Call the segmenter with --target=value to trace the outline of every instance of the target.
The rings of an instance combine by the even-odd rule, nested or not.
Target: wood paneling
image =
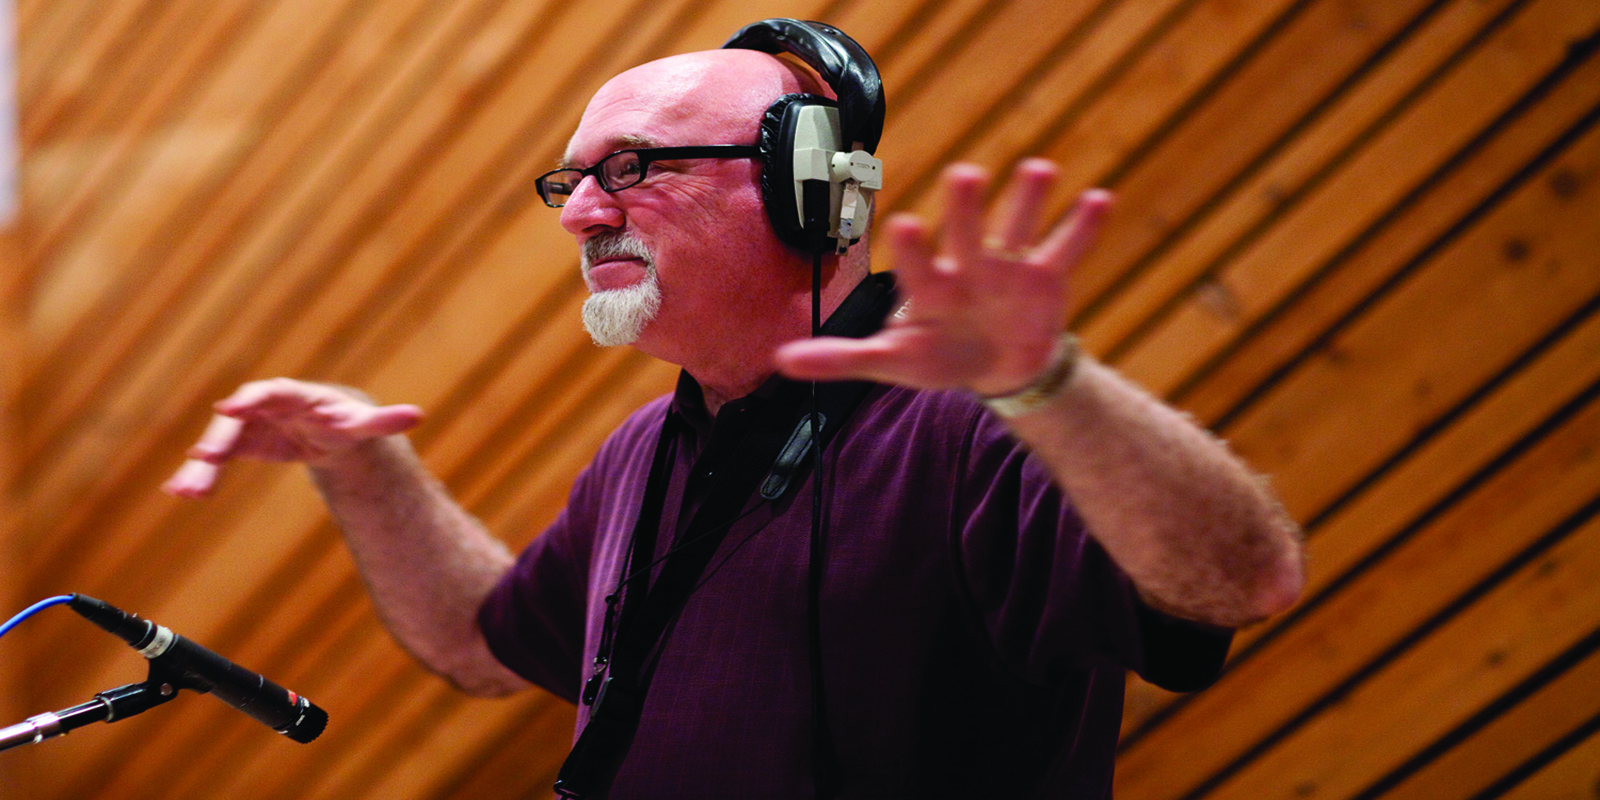
[[[1206,692],[1176,698],[1131,679],[1117,785],[1119,798],[1581,798],[1600,792],[1600,601],[1593,578],[1600,549],[1600,8],[1591,0],[997,0],[558,3],[487,1],[21,0],[18,10],[24,213],[5,240],[4,349],[7,604],[78,590],[140,612],[310,695],[333,716],[321,740],[297,747],[209,699],[188,696],[141,717],[0,755],[0,797],[446,798],[544,796],[569,740],[573,709],[537,691],[510,701],[467,700],[410,662],[379,627],[333,526],[296,469],[246,464],[206,503],[179,503],[154,490],[203,426],[210,404],[242,381],[282,374],[347,383],[430,411],[414,438],[425,460],[473,511],[515,548],[538,534],[603,436],[632,409],[671,386],[674,369],[630,351],[594,349],[576,323],[583,292],[570,239],[532,193],[532,178],[555,162],[589,95],[610,74],[653,57],[716,45],[743,23],[773,15],[828,19],[876,53],[889,96],[884,209],[938,213],[937,174],[953,159],[1004,169],[1028,154],[1057,158],[1071,186],[1107,185],[1119,198],[1105,241],[1075,278],[1074,326],[1092,351],[1212,426],[1272,480],[1308,533],[1312,584],[1296,610],[1240,634],[1227,674]],[[64,612],[46,612],[1,642],[6,712],[21,718],[143,677],[139,659]]]

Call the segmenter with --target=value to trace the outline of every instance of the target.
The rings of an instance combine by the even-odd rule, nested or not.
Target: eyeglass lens
[[[647,168],[636,152],[626,149],[609,155],[588,170],[572,169],[555,170],[541,177],[537,184],[543,199],[549,205],[560,206],[576,191],[586,174],[594,174],[604,190],[614,192],[633,186],[643,180]]]

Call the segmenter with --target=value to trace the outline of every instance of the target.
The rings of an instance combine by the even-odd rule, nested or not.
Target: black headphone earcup
[[[761,126],[765,158],[762,186],[767,212],[779,239],[806,252],[821,252],[835,233],[840,253],[863,234],[871,214],[872,194],[882,186],[882,163],[872,157],[882,133],[885,107],[880,76],[870,57],[860,45],[831,25],[776,17],[747,25],[727,41],[723,47],[793,55],[818,73],[839,97],[835,101],[813,95],[785,95],[769,108]],[[849,159],[847,164],[835,160],[842,154]]]
[[[763,153],[761,188],[765,207],[774,231],[780,240],[801,250],[811,251],[826,239],[831,227],[831,186],[825,181],[807,181],[802,190],[803,200],[797,202],[794,186],[794,156],[796,135],[802,109],[808,106],[834,106],[833,101],[817,95],[789,94],[781,97],[768,108],[762,119],[758,143]]]

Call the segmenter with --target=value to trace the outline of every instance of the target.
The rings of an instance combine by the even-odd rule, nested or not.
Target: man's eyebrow
[[[659,147],[659,143],[651,137],[637,134],[622,134],[614,137],[608,141],[607,154],[626,149]],[[578,168],[569,152],[563,156],[556,167],[560,169]]]

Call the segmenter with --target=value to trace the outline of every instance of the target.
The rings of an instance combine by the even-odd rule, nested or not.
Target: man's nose
[[[620,207],[612,194],[604,191],[597,178],[591,175],[582,178],[562,208],[560,221],[564,229],[575,236],[600,229],[619,228],[623,225],[624,218]]]

